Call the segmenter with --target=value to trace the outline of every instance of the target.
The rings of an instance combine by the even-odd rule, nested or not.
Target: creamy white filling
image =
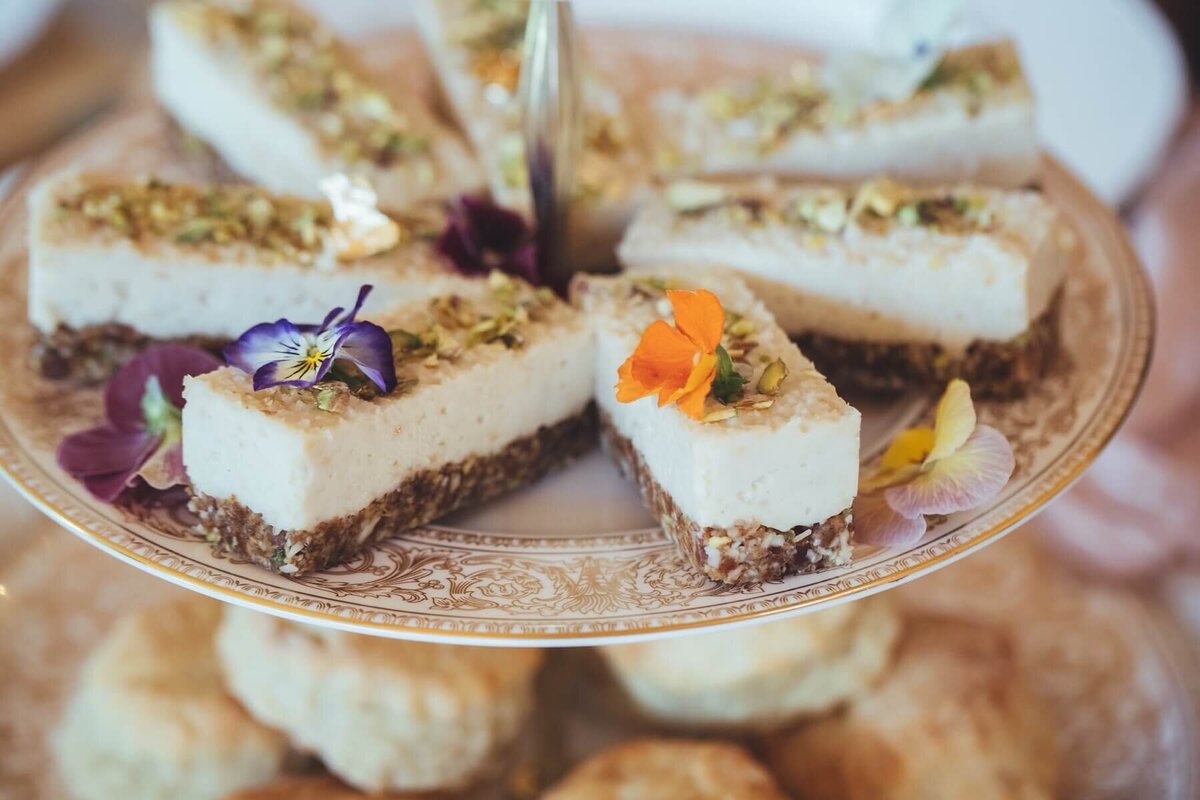
[[[450,196],[479,189],[484,179],[464,144],[449,129],[441,129],[430,139],[430,159],[419,158],[380,168],[365,164],[347,165],[323,152],[316,137],[290,115],[275,106],[255,78],[241,63],[207,46],[203,38],[180,21],[184,8],[170,3],[158,3],[150,12],[152,78],[158,99],[183,128],[211,144],[235,171],[274,191],[308,197],[320,197],[319,182],[333,172],[348,171],[367,176],[385,208],[403,208],[421,199]],[[408,110],[413,118],[427,119],[426,109],[414,107]],[[422,102],[414,96],[412,104]]]
[[[837,126],[795,132],[779,148],[760,154],[754,141],[758,132],[752,126],[745,131],[747,139],[741,143],[732,131],[713,122],[700,104],[677,92],[665,92],[654,99],[661,129],[676,141],[681,151],[697,161],[700,171],[713,174],[758,171],[839,180],[856,180],[884,174],[905,180],[933,183],[973,180],[997,186],[1021,187],[1035,180],[1040,170],[1040,157],[1032,102],[1025,96],[987,104],[974,114],[954,95],[939,95],[912,112],[851,126]]]
[[[547,333],[525,347],[482,362],[469,369],[450,371],[441,381],[421,383],[408,396],[357,403],[337,416],[313,409],[311,413],[325,415],[315,424],[304,424],[311,417],[265,414],[240,393],[213,389],[223,382],[203,377],[186,379],[183,419],[183,459],[196,491],[220,499],[232,498],[262,515],[265,522],[281,530],[309,529],[326,520],[358,512],[375,499],[391,491],[416,472],[496,452],[513,441],[581,412],[591,400],[593,366],[591,337],[584,325],[577,324]]]
[[[620,326],[597,321],[596,403],[642,456],[652,476],[672,498],[681,511],[699,525],[721,528],[740,524],[759,524],[782,530],[822,522],[850,507],[858,485],[860,414],[848,405],[840,416],[813,421],[798,414],[780,419],[777,425],[743,425],[738,418],[710,424],[695,422],[673,407],[659,408],[653,396],[630,403],[618,403],[613,392],[618,368],[635,348],[638,339]],[[794,374],[810,366],[793,347],[781,354]]]
[[[199,34],[189,30],[180,22],[181,9],[165,2],[151,8],[149,23],[152,40],[151,61],[152,75],[157,98],[184,129],[212,144],[235,171],[274,191],[319,198],[319,180],[330,172],[318,148],[315,138],[286,114],[277,110],[236,62],[219,58],[203,41]]]
[[[111,323],[124,324],[151,338],[168,339],[195,335],[234,339],[254,324],[285,317],[299,323],[319,323],[333,306],[350,306],[363,283],[376,286],[364,307],[367,314],[389,309],[401,302],[450,292],[465,280],[448,273],[442,277],[423,270],[407,277],[402,269],[357,265],[325,270],[283,264],[258,267],[234,261],[221,262],[175,250],[158,258],[144,254],[127,241],[102,244],[52,244],[33,236],[30,249],[28,311],[32,325],[49,334],[61,324],[76,329]]]
[[[1011,222],[1029,244],[1009,232],[963,236],[940,235],[927,229],[897,227],[884,237],[853,230],[841,237],[798,233],[786,225],[739,228],[716,220],[711,226],[701,220],[677,229],[673,215],[662,206],[646,210],[630,228],[618,252],[627,269],[682,272],[699,267],[722,267],[737,270],[788,333],[815,332],[851,341],[936,343],[958,353],[975,340],[1008,341],[1023,333],[1046,308],[1065,275],[1067,255],[1057,239],[1061,230],[1048,206]]]

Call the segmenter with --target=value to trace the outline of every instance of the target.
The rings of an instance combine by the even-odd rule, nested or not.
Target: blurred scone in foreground
[[[271,781],[280,771],[289,748],[286,738],[253,720],[225,690],[213,649],[213,637],[221,615],[220,603],[197,597],[189,598],[137,612],[122,618],[87,660],[54,741],[63,781],[78,800],[215,800],[237,790]]]
[[[542,800],[671,800],[787,800],[766,770],[737,745],[727,743],[645,738],[628,741],[593,756],[575,768],[558,784],[542,796]]]
[[[229,796],[223,800],[367,800],[371,798],[378,800],[433,800],[433,796],[424,793],[414,794],[407,793],[369,794],[347,786],[331,776],[322,774],[286,776],[268,785],[245,790]],[[438,794],[436,800],[453,800],[453,796]]]
[[[1049,731],[1025,685],[1008,638],[996,631],[941,618],[910,620],[897,661],[877,687],[855,698],[844,712],[778,737],[768,744],[768,762],[783,786],[801,800],[1049,800],[1054,797],[1055,757]]]
[[[230,607],[217,636],[217,649],[230,689],[257,718],[287,733],[296,748],[318,755],[329,770],[351,785],[373,792],[463,788],[501,767],[533,704],[533,680],[543,657],[539,650],[433,645],[363,636],[295,624],[257,612]]]
[[[798,717],[826,713],[876,681],[888,666],[900,628],[899,617],[885,598],[878,596],[783,620],[723,631],[599,648],[615,677],[642,712],[657,721],[684,728],[771,729]]]

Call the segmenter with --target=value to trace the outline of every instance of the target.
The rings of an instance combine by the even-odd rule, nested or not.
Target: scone
[[[773,728],[796,717],[826,712],[872,684],[887,668],[900,628],[898,615],[883,597],[870,598],[775,622],[717,632],[600,648],[614,675],[643,713],[663,723],[690,728]]]
[[[801,728],[768,743],[768,763],[783,786],[800,800],[1026,800],[1048,800],[1053,797],[1055,765],[1050,731],[1022,680],[1009,638],[993,630],[932,617],[910,623],[897,662],[877,688],[856,698],[844,713]]]
[[[378,800],[427,800],[428,795],[406,793],[402,794],[370,795],[357,789],[349,787],[329,775],[319,774],[286,777],[265,786],[241,791],[229,796],[224,800],[368,800],[371,796]],[[439,800],[450,800],[443,795]]]
[[[163,800],[217,800],[236,790],[269,782],[279,774],[288,750],[287,739],[252,719],[224,688],[213,648],[213,637],[220,618],[219,603],[190,596],[173,603],[140,611],[121,619],[88,659],[54,741],[61,775],[71,794],[81,800]]]
[[[786,800],[768,773],[740,747],[729,743],[645,738],[626,742],[595,755],[574,769],[558,784],[542,796],[545,800]]]
[[[543,656],[537,649],[477,648],[382,639],[299,625],[256,612],[230,607],[217,636],[217,650],[231,691],[261,720],[287,733],[295,746],[319,756],[329,770],[353,786],[370,791],[414,791],[461,788],[486,775],[517,736],[532,703],[532,683]]]

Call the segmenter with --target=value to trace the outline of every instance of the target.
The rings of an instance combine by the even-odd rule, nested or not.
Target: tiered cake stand
[[[28,500],[79,538],[143,571],[202,594],[294,620],[378,636],[479,645],[556,646],[611,643],[748,623],[817,609],[891,588],[932,572],[1005,536],[1069,487],[1112,439],[1135,400],[1149,363],[1154,324],[1147,279],[1115,216],[1055,160],[1046,158],[1044,190],[1074,225],[1083,253],[1067,278],[1063,323],[1064,355],[1048,377],[1023,400],[979,404],[980,418],[1008,436],[1016,456],[1016,473],[1001,495],[985,507],[934,521],[922,542],[900,550],[858,546],[852,566],[765,585],[729,588],[693,575],[643,510],[634,490],[599,452],[539,484],[473,512],[401,534],[344,567],[293,581],[214,553],[183,505],[131,509],[99,503],[55,465],[54,450],[64,433],[90,426],[99,418],[99,390],[68,389],[32,375],[26,363],[34,333],[25,323],[25,198],[31,184],[50,171],[81,162],[173,178],[211,178],[210,166],[186,159],[163,117],[148,103],[135,103],[96,125],[28,170],[0,210],[0,353],[0,469]],[[0,620],[0,641],[16,642],[65,618],[49,598],[62,593],[44,581],[76,582],[68,572],[85,561],[78,549],[65,556],[39,548],[0,574],[0,578],[24,597],[22,616]],[[864,414],[863,459],[874,459],[896,432],[932,414],[933,395],[915,392],[891,400],[849,398]],[[1135,645],[1159,669],[1166,694],[1151,716],[1186,706],[1173,662],[1152,644],[1157,624],[1135,609],[1126,625],[1146,630],[1146,643]],[[643,59],[638,76],[662,76],[663,70],[647,69],[637,36],[601,37],[612,63]],[[107,566],[84,581],[102,598],[128,593],[112,586],[127,575]],[[1174,747],[1195,745],[1189,721],[1174,721]],[[381,46],[377,61],[415,50],[406,39]],[[663,48],[670,36],[654,34],[656,52],[687,52],[686,36]],[[1187,793],[1193,778],[1187,768],[1171,779]],[[151,582],[129,576],[130,587]]]

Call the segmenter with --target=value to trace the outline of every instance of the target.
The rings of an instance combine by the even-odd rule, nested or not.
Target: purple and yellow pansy
[[[352,309],[343,316],[343,307],[334,308],[319,325],[294,323],[286,319],[255,325],[224,349],[227,363],[252,375],[254,390],[260,390],[277,386],[310,387],[328,378],[332,369],[357,371],[385,394],[391,392],[397,384],[391,339],[383,328],[373,323],[355,319],[372,288],[364,284]]]
[[[869,544],[900,547],[916,544],[927,531],[925,516],[951,514],[977,507],[994,498],[1007,483],[1014,469],[1014,457],[1009,443],[1001,433],[990,426],[978,424],[968,384],[957,379],[950,382],[938,405],[933,427],[919,427],[906,430],[895,439],[885,453],[876,472],[862,481],[853,508],[857,540]]]

